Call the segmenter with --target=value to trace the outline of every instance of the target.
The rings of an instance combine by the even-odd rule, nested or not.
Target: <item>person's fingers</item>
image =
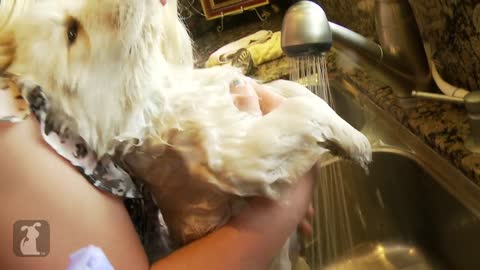
[[[306,218],[310,219],[314,217],[315,213],[315,212],[314,208],[312,204],[311,203],[307,211]]]
[[[311,222],[314,215],[314,209],[312,205],[313,204],[310,204],[307,210],[305,217],[298,226],[299,230],[302,234],[306,236],[310,236],[313,235],[313,227]]]
[[[245,81],[237,79],[233,81],[230,85],[230,92],[232,96],[233,101],[237,108],[242,111],[257,115],[261,115],[263,113],[260,109],[259,99],[256,93],[251,84],[245,82]]]
[[[304,235],[307,236],[312,236],[314,232],[313,228],[310,222],[306,219],[303,219],[305,220],[302,220],[298,227],[300,232]]]
[[[281,104],[285,99],[284,97],[269,90],[267,86],[261,85],[257,83],[252,80],[252,84],[255,91],[259,98],[260,102],[260,107],[263,114],[267,114],[273,110]]]

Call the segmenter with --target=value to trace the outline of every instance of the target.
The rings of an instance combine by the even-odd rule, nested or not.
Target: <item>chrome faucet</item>
[[[432,99],[465,104],[471,127],[471,134],[465,143],[466,147],[474,153],[480,153],[480,91],[471,92],[463,98],[458,98],[429,93],[433,88],[432,75],[423,43],[411,6],[407,0],[375,0],[375,20],[377,33],[380,44],[375,43],[359,34],[339,25],[328,21],[326,14],[318,4],[307,0],[301,0],[291,6],[287,11],[283,19],[281,46],[286,55],[292,57],[311,55],[321,55],[327,52],[332,46],[336,48],[338,52],[356,60],[370,75],[392,87],[398,105],[409,108],[414,105],[416,98]]]
[[[291,6],[285,14],[282,27],[282,48],[287,56],[293,57],[316,54],[322,54],[329,50],[332,45],[336,48],[338,52],[358,61],[361,67],[365,69],[369,74],[391,86],[397,99],[398,104],[405,107],[413,104],[412,89],[428,92],[432,90],[432,81],[430,69],[424,47],[412,9],[407,0],[375,0],[375,18],[377,32],[380,44],[373,42],[359,34],[337,24],[328,21],[325,13],[319,5],[311,1],[303,0]]]

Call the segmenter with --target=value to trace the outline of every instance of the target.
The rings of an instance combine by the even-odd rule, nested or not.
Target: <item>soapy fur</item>
[[[287,93],[288,99],[276,109],[263,117],[239,111],[235,106],[229,91],[229,83],[236,79],[245,79],[238,70],[224,66],[194,70],[191,42],[188,33],[177,14],[177,2],[169,0],[164,7],[158,0],[79,0],[75,1],[45,0],[38,3],[0,32],[0,74],[16,78],[26,95],[33,85],[41,86],[49,101],[54,120],[78,135],[95,151],[97,157],[111,156],[121,161],[132,174],[148,183],[167,224],[174,242],[180,246],[199,238],[224,224],[233,214],[242,201],[241,197],[258,196],[279,199],[299,177],[304,174],[327,152],[347,157],[366,167],[371,159],[371,149],[367,139],[342,119],[323,101],[298,84],[284,81],[278,81],[265,86],[280,93]],[[69,31],[76,26],[76,40],[69,40]]]

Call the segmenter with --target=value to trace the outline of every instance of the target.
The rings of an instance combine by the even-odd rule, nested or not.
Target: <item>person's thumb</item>
[[[262,112],[260,108],[258,96],[251,84],[247,83],[243,80],[239,79],[235,79],[230,85],[230,91],[234,103],[239,110],[242,111],[261,116]]]

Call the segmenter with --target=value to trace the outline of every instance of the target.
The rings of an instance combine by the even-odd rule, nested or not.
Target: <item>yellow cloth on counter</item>
[[[251,46],[247,48],[251,55],[255,67],[266,62],[274,60],[280,58],[283,54],[281,47],[281,31],[273,33],[270,39],[262,43],[258,43]]]
[[[262,30],[231,43],[227,44],[216,51],[210,56],[205,65],[206,67],[210,67],[218,65],[230,64],[231,58],[238,50],[243,48],[249,51],[250,54],[253,61],[254,67],[264,63],[281,57],[283,54],[281,47],[281,32],[279,31],[273,33],[270,31]]]

